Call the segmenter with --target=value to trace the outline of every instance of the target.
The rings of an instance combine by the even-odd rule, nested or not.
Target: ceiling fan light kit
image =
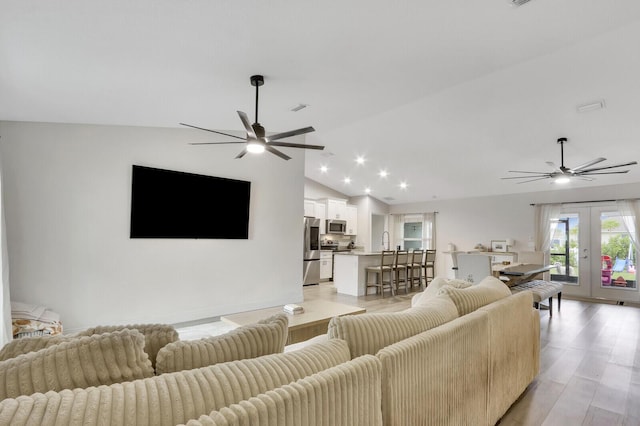
[[[565,167],[564,162],[564,144],[568,142],[568,138],[558,138],[557,142],[561,148],[561,164],[558,168],[552,161],[546,164],[556,169],[551,172],[525,171],[516,171],[510,170],[509,173],[516,173],[525,174],[525,176],[504,177],[500,179],[527,179],[516,183],[520,184],[547,179],[552,179],[552,182],[560,184],[567,183],[572,179],[591,181],[595,179],[590,176],[598,175],[617,174],[624,174],[629,172],[629,170],[609,170],[616,168],[636,165],[638,161],[632,161],[627,163],[598,167],[591,167],[600,162],[606,161],[606,158],[600,157],[580,165],[573,168]]]
[[[214,133],[240,140],[241,141],[215,142],[191,143],[191,145],[203,145],[232,144],[245,143],[245,148],[234,158],[238,159],[241,158],[247,153],[253,153],[257,154],[267,151],[285,160],[289,160],[290,157],[274,147],[282,147],[323,150],[325,146],[283,142],[279,140],[316,131],[313,127],[307,127],[267,136],[265,129],[258,121],[259,87],[265,84],[263,75],[254,75],[250,77],[251,86],[256,87],[255,104],[255,122],[251,124],[246,113],[237,110],[246,132],[246,137],[244,138],[214,130],[204,128],[182,123],[180,125]]]

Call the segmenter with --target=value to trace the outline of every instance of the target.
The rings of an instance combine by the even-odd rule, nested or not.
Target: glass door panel
[[[599,257],[600,278],[593,290],[593,296],[622,301],[637,300],[637,281],[635,265],[636,253],[629,234],[624,225],[623,218],[614,208],[593,208],[597,223],[593,228],[592,233],[597,234]]]
[[[551,275],[551,280],[563,282],[565,286],[563,292],[568,295],[587,297],[591,295],[591,286],[590,277],[591,273],[589,253],[590,249],[590,208],[578,207],[565,207],[559,217],[552,220],[550,226],[551,237],[550,244],[550,264],[557,266],[550,271]]]

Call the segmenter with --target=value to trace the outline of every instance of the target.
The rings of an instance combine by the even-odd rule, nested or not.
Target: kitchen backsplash
[[[320,237],[321,244],[325,244],[330,241],[329,245],[337,243],[340,247],[349,245],[350,241],[356,242],[355,239],[349,236],[345,236],[333,234],[321,234]]]

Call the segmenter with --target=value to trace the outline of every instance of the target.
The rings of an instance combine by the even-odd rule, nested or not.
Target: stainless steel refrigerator
[[[320,219],[308,217],[304,217],[304,241],[303,264],[303,285],[307,285],[318,284],[320,280]]]

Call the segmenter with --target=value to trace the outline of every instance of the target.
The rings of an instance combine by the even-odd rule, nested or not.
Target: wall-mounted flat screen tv
[[[133,165],[132,174],[131,217],[130,238],[235,239],[248,239],[251,182]]]

